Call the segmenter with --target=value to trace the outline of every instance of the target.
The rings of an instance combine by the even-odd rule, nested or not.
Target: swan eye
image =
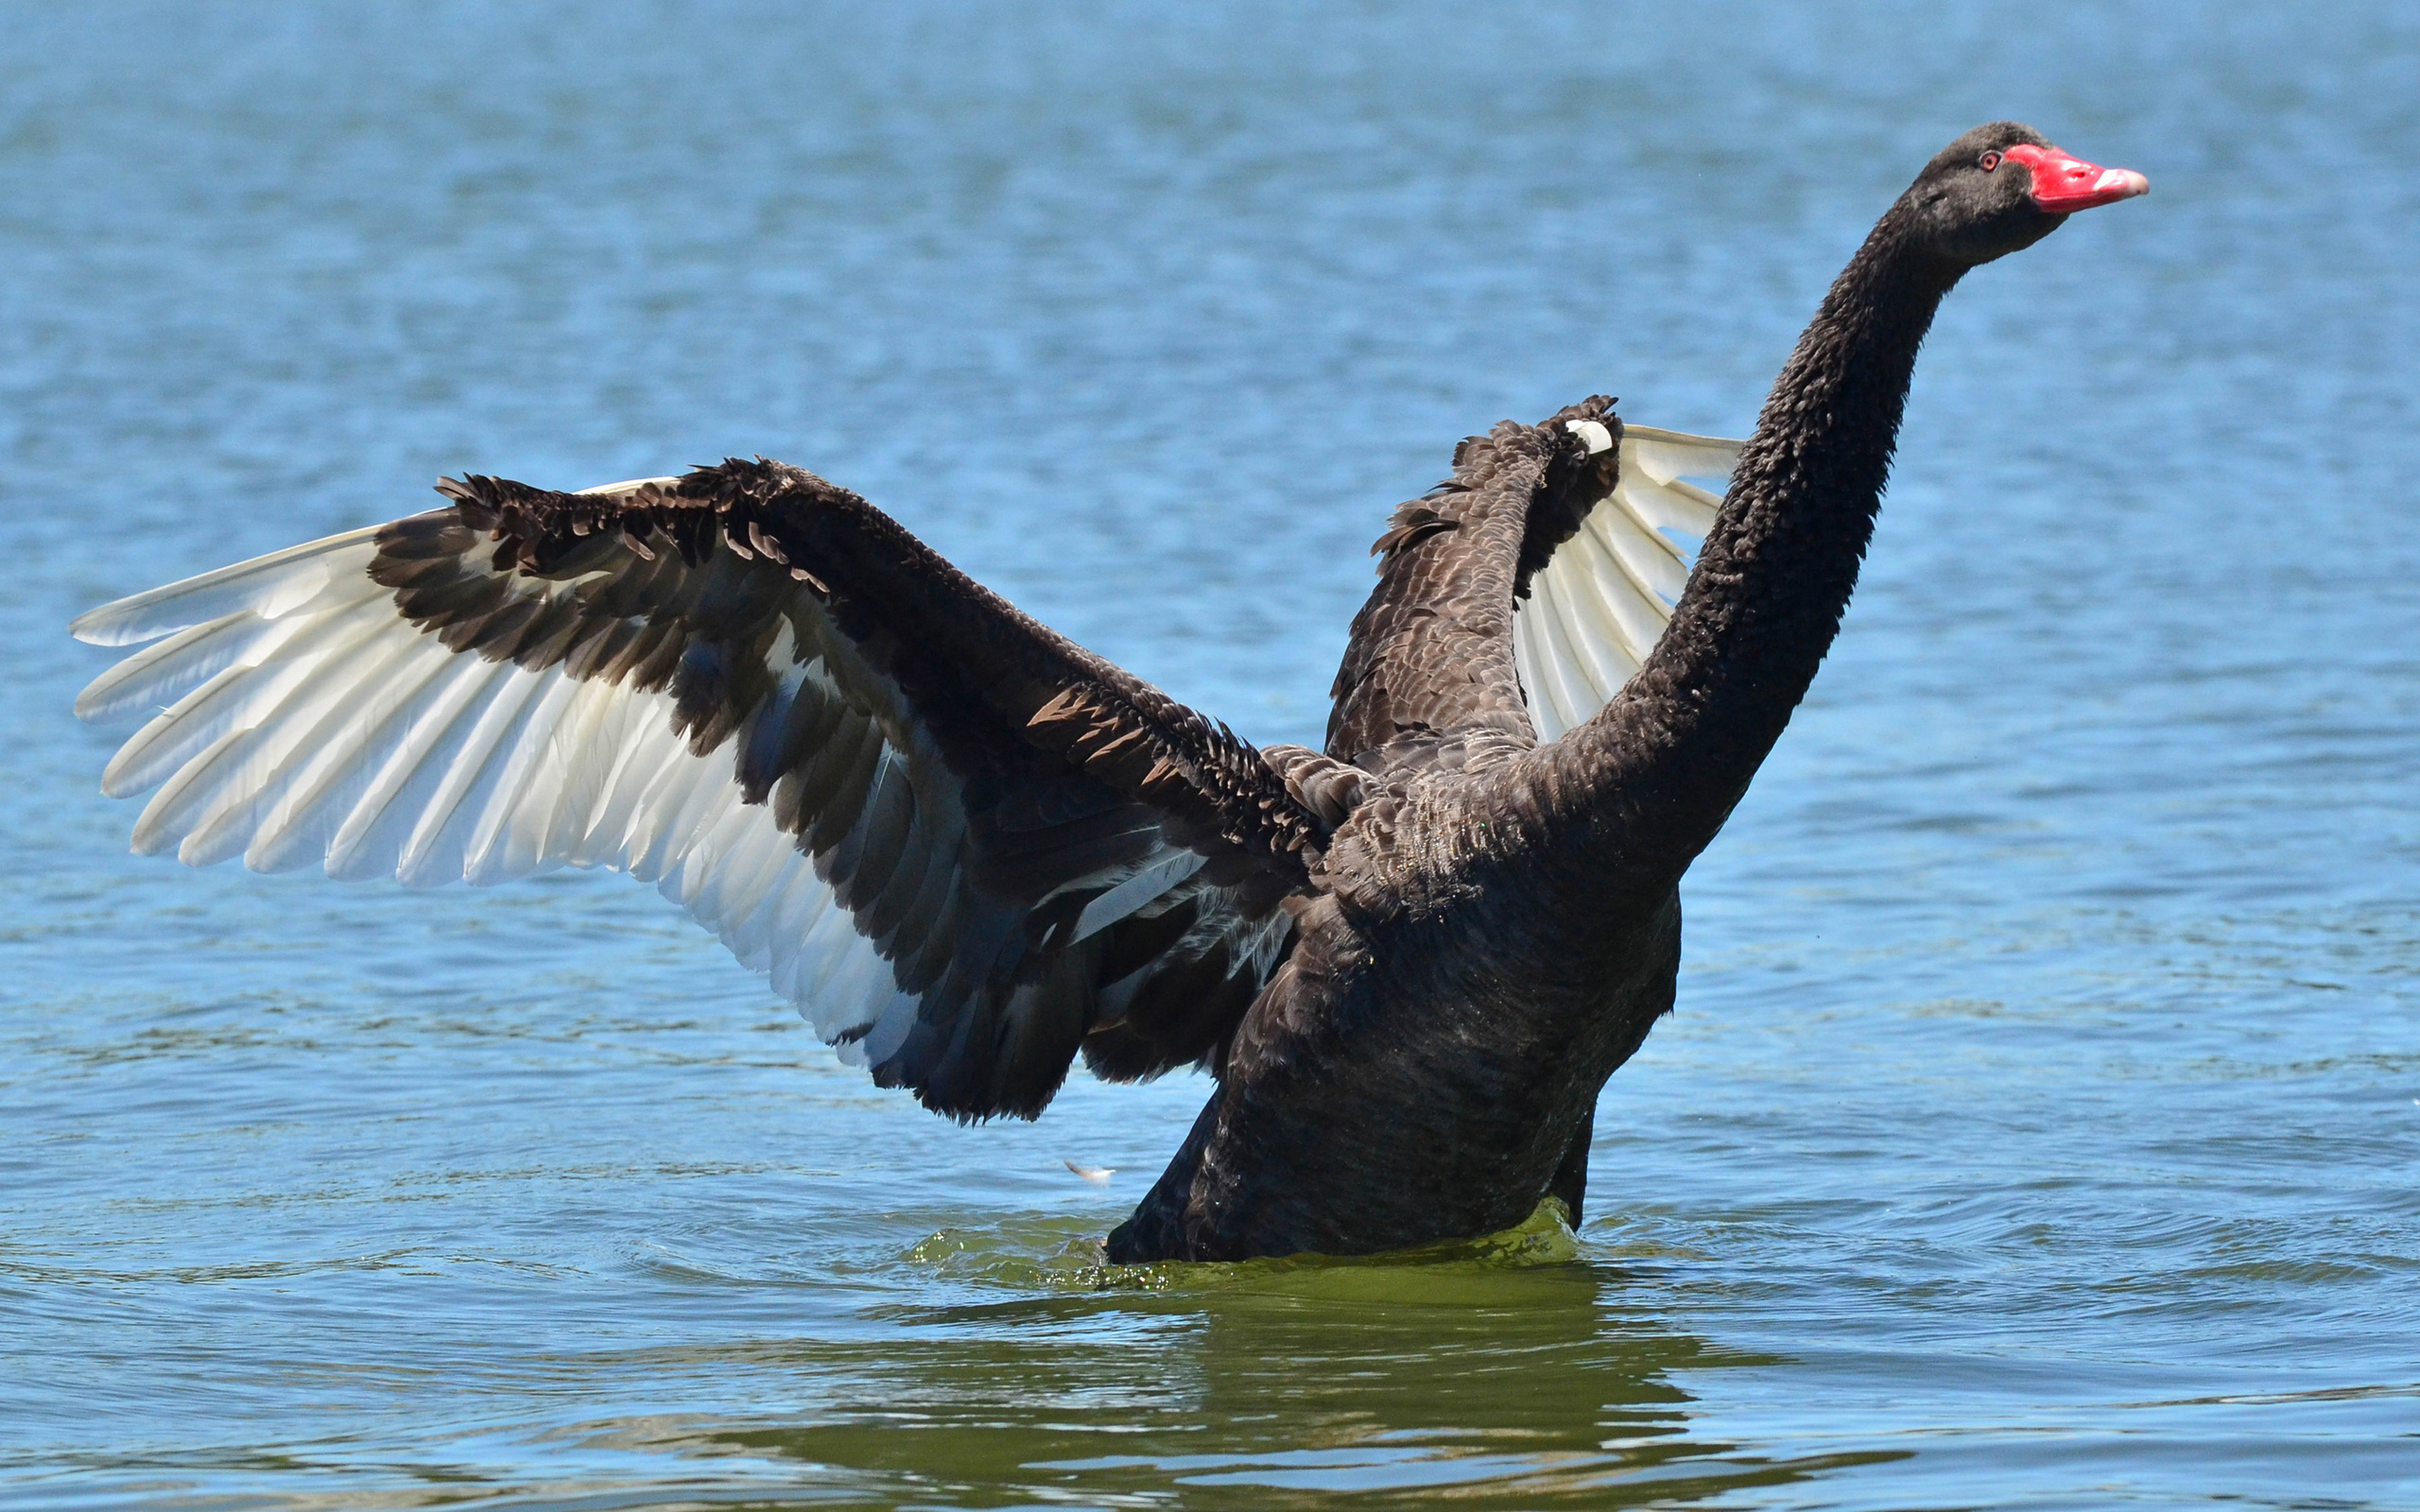
[[[1988,173],[1994,171],[2003,160],[2003,154],[1996,150],[1988,150],[1979,159],[1979,164],[1982,171]]]

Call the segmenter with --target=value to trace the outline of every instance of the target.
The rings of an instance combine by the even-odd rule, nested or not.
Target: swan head
[[[2064,152],[2029,126],[2006,120],[1979,127],[1959,137],[1927,165],[1900,201],[1907,234],[1960,267],[1979,266],[2033,244],[2056,229],[2074,212],[2147,193],[2147,178],[2134,170],[2104,168]]]

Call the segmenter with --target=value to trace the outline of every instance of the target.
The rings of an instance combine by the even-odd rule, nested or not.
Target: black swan
[[[2141,175],[2080,163],[2020,124],[1994,123],[1959,137],[1889,210],[1824,299],[1741,447],[1624,425],[1602,397],[1461,443],[1449,482],[1395,510],[1336,684],[1326,751],[1252,745],[1016,611],[852,492],[763,458],[564,494],[479,474],[441,483],[441,509],[294,548],[92,610],[73,629],[97,644],[161,640],[95,680],[77,707],[88,718],[160,709],[108,766],[106,794],[162,786],[134,829],[135,850],[416,883],[496,882],[563,865],[614,868],[658,882],[884,1084],[959,1119],[1040,1113],[1078,1056],[1113,1080],[1203,1063],[1216,1089],[1168,1169],[1107,1245],[1115,1262],[1379,1251],[1506,1228],[1551,1194],[1579,1221],[1597,1093],[1675,999],[1682,873],[1720,827],[1799,702],[1837,630],[1876,514],[1918,348],[1939,301],[1967,269],[2034,243],[2074,211],[2145,192]],[[1680,481],[1730,472],[1722,499]],[[1703,536],[1693,571],[1673,532]]]

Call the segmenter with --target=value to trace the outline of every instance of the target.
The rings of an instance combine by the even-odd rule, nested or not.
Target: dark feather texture
[[[1324,788],[1314,805],[1233,733],[1042,627],[955,570],[858,497],[801,471],[763,460],[729,462],[619,496],[556,493],[477,474],[440,486],[453,507],[386,526],[371,571],[406,620],[464,654],[673,696],[674,719],[696,755],[729,761],[745,799],[794,837],[917,1005],[912,1026],[873,1063],[875,1076],[959,1117],[1039,1113],[1080,1048],[1108,1074],[1146,1076],[1212,1054],[1259,987],[1289,925],[1278,901],[1302,889],[1337,804]],[[1112,879],[1177,847],[1212,864],[1170,899],[1085,935],[1077,926]]]

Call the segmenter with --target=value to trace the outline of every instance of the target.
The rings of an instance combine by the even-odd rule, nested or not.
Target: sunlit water
[[[7,908],[0,936],[0,1503],[17,1506],[783,1503],[1256,1507],[1446,1499],[1472,1505],[2420,1505],[2420,1025],[2415,1024],[2420,441],[2420,27],[2410,8],[2027,7],[1816,17],[1747,9],[660,9],[9,8],[0,48],[0,479],[11,570],[0,576]],[[652,893],[609,876],[430,894],[135,861],[96,777],[115,736],[69,720],[73,692],[109,660],[64,638],[77,610],[170,577],[427,505],[434,475],[472,468],[571,487],[761,450],[856,486],[1028,610],[1260,740],[1311,739],[1384,509],[1440,477],[1456,437],[1608,390],[1640,421],[1741,434],[1796,330],[1877,210],[1959,129],[2012,113],[2155,185],[1962,287],[1927,349],[1882,527],[1841,641],[1778,754],[1690,882],[1681,1005],[1605,1095],[1588,1221],[1402,1262],[1103,1271],[1095,1246],[1173,1151],[1208,1084],[1072,1085],[1040,1124],[959,1129],[871,1088]]]

